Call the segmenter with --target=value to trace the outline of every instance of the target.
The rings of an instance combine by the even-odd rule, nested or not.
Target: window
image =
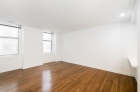
[[[46,52],[52,52],[52,33],[50,33],[44,32],[43,35],[43,50],[44,54]]]
[[[4,25],[0,25],[0,55],[7,55],[18,54],[18,50],[19,48],[18,43],[19,45],[19,34],[18,36],[19,33],[18,32],[19,28],[17,27],[10,26]]]

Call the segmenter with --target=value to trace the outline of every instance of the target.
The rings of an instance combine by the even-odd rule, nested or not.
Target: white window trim
[[[42,32],[44,33],[51,34],[51,40],[44,40],[43,38],[43,42],[46,41],[50,41],[51,43],[51,52],[44,52],[43,50],[43,54],[48,54],[53,53],[53,33],[51,32]]]

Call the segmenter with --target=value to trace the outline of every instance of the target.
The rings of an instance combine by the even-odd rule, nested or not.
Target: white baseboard
[[[120,74],[134,77],[134,76],[127,72],[120,71],[109,69],[102,67],[98,66],[94,66],[90,65],[91,66],[87,65],[79,64],[79,63],[67,62],[69,63],[77,64],[82,66],[91,67],[89,68],[94,68],[102,70],[111,72]],[[64,61],[66,62],[68,61]]]
[[[23,70],[26,69],[27,69],[39,66],[44,65],[42,64],[36,64],[38,65],[27,66],[22,68]]]

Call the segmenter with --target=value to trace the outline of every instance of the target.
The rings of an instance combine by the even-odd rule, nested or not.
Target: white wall
[[[25,68],[23,69],[32,67],[42,65],[45,63],[51,62],[54,61],[59,61],[61,57],[59,56],[61,56],[60,47],[60,40],[61,40],[60,38],[61,34],[57,33],[56,32],[53,36],[53,51],[50,53],[43,53],[43,30],[29,27],[25,27],[24,25],[23,29],[24,33],[22,34],[23,36],[23,43],[24,41],[23,46],[24,46],[23,49],[23,68]]]
[[[22,68],[22,56],[16,55],[11,56],[13,55],[9,56],[1,56],[0,59],[0,73],[13,70]]]
[[[23,69],[32,67],[40,65],[44,64],[43,63],[43,31],[39,29],[29,27],[23,26],[23,34],[22,32],[23,39],[22,43],[24,44],[22,44],[23,48],[22,52],[23,54]]]
[[[55,60],[56,61],[61,61],[61,53],[62,55],[61,50],[61,34],[60,33],[56,33],[55,36],[54,45],[55,43],[54,47],[55,45],[54,49],[55,48],[54,50],[56,55]]]
[[[44,53],[43,56],[43,63],[46,63],[55,61],[55,53],[53,52],[49,53]]]
[[[76,31],[65,33],[62,34],[62,60],[65,61],[74,63],[91,67],[93,67],[106,70],[115,72],[130,75],[134,75],[132,74],[131,73],[131,67],[128,61],[127,57],[136,57],[137,55],[137,39],[136,35],[137,35],[136,29],[136,25],[128,22],[123,22],[125,23],[120,23],[107,25],[90,28]]]

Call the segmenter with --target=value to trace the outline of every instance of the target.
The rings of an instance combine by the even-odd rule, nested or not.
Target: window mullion
[[[42,41],[47,41],[52,42],[52,40],[44,40]]]
[[[15,39],[20,39],[17,37],[8,37],[0,36],[0,38],[4,38]]]

